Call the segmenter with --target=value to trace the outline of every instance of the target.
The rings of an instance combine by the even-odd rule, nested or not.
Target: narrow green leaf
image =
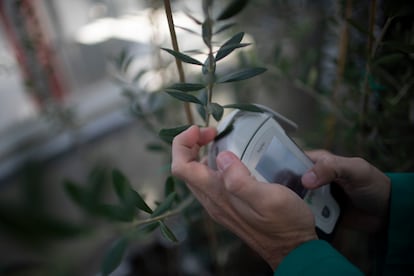
[[[190,102],[198,104],[202,104],[202,102],[196,97],[190,94],[181,91],[168,89],[167,91],[166,89],[166,93],[175,98],[181,101],[186,102]]]
[[[244,34],[244,32],[239,32],[224,43],[223,44],[218,51],[216,56],[215,59],[217,61],[223,58],[232,52],[232,51],[237,48],[232,48],[228,46],[233,45],[239,45],[243,38]]]
[[[86,203],[86,192],[83,187],[81,187],[70,180],[65,180],[64,183],[64,188],[66,193],[72,201],[82,208],[87,209]]]
[[[145,225],[141,227],[139,227],[138,231],[142,233],[148,234],[152,232],[159,227],[159,224],[157,220],[156,222],[150,223]]]
[[[175,192],[175,181],[173,176],[169,176],[166,180],[164,190],[164,194],[167,198],[168,196],[168,195],[174,192]]]
[[[167,197],[154,211],[151,216],[152,217],[156,217],[164,213],[171,208],[173,202],[175,198],[176,194],[175,192],[171,193],[167,196]]]
[[[160,130],[159,135],[160,138],[164,141],[170,144],[171,144],[175,136],[179,134],[189,128],[192,125],[182,125],[184,126],[174,127],[176,128],[164,129]]]
[[[267,69],[265,68],[261,68],[257,67],[255,68],[249,68],[240,70],[229,74],[222,77],[216,82],[221,83],[222,83],[238,81],[248,79],[260,74],[264,73]]]
[[[229,105],[224,105],[223,108],[233,108],[242,110],[246,111],[255,112],[263,112],[263,110],[259,107],[253,104],[227,104]]]
[[[178,240],[174,234],[171,230],[163,221],[159,221],[160,228],[161,232],[162,233],[164,237],[173,242],[178,242]]]
[[[104,258],[101,266],[101,270],[103,275],[108,275],[111,273],[118,267],[122,260],[126,250],[128,246],[128,242],[126,238],[122,237],[113,242],[113,243],[107,252]]]
[[[234,121],[231,121],[224,130],[217,134],[217,135],[214,140],[215,141],[217,141],[225,137],[226,136],[231,133],[234,128]]]
[[[224,110],[222,106],[216,103],[210,103],[208,106],[208,108],[214,119],[217,121],[221,120],[221,119],[223,115]]]
[[[202,89],[199,93],[199,96],[198,97],[200,101],[201,101],[203,105],[207,105],[208,101],[208,94],[206,89],[203,90]]]
[[[186,63],[198,65],[203,65],[201,62],[189,56],[179,52],[177,52],[173,50],[165,48],[160,48],[163,50],[167,52],[177,58]]]
[[[237,24],[233,22],[234,23],[231,23],[225,24],[218,28],[214,33],[215,35],[225,31],[231,28]]]
[[[127,209],[133,206],[143,211],[148,213],[152,213],[152,209],[148,206],[141,196],[134,190],[132,188],[128,180],[123,173],[115,169],[112,173],[112,177],[114,186],[116,193],[121,201]]]
[[[210,47],[211,46],[212,34],[212,21],[208,18],[203,22],[202,27],[202,37],[204,42],[206,46]]]
[[[167,88],[168,89],[177,90],[185,92],[197,91],[202,89],[205,88],[205,85],[201,83],[176,83]]]
[[[191,34],[193,34],[198,36],[201,35],[197,32],[193,30],[186,27],[175,25],[175,28],[184,30],[185,31]]]
[[[146,145],[146,149],[153,152],[162,152],[166,151],[166,148],[164,147],[165,146],[159,143],[155,143],[155,142],[153,143],[149,143]]]
[[[185,12],[186,17],[187,16],[194,22],[198,25],[202,25],[202,22],[190,14],[189,12]]]
[[[219,15],[217,18],[217,20],[225,20],[230,18],[236,15],[241,11],[243,10],[243,9],[249,1],[250,0],[233,0]]]
[[[207,115],[207,113],[206,109],[204,105],[196,105],[196,108],[198,113],[201,118],[205,119]]]
[[[106,218],[110,220],[118,221],[123,222],[130,222],[133,220],[134,214],[133,210],[120,205],[103,204],[99,204],[96,208],[96,213],[97,213]]]
[[[383,65],[390,64],[395,64],[405,58],[405,55],[401,53],[392,53],[392,54],[381,56],[375,59],[372,63],[373,66]]]
[[[237,44],[229,45],[222,47],[221,47],[217,53],[216,58],[215,57],[216,62],[222,59],[231,53],[236,49],[245,47],[251,45],[251,43],[240,43],[242,44]]]
[[[214,82],[214,80],[211,80],[212,75],[213,77],[215,76],[216,66],[216,62],[214,57],[212,53],[210,53],[207,57],[202,67],[202,72],[208,79],[204,80],[206,81],[206,83]]]

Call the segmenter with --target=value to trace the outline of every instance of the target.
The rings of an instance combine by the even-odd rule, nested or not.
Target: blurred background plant
[[[413,65],[413,5],[408,1],[280,1],[181,1],[163,1],[140,1],[138,9],[145,10],[137,20],[134,13],[122,18],[122,9],[112,1],[95,1],[90,9],[91,23],[76,34],[86,61],[92,56],[99,66],[93,68],[87,61],[71,71],[86,79],[83,75],[99,72],[110,77],[112,82],[86,89],[100,91],[95,95],[74,100],[36,93],[34,98],[44,100],[39,110],[47,119],[43,129],[66,146],[52,158],[39,158],[39,153],[27,155],[23,160],[34,160],[3,180],[0,213],[2,253],[0,273],[7,275],[89,275],[101,270],[103,274],[124,275],[226,275],[273,275],[266,264],[235,237],[210,221],[199,205],[194,201],[183,183],[169,176],[170,151],[169,143],[174,135],[191,124],[214,125],[236,102],[238,107],[251,109],[250,103],[263,103],[299,123],[300,127],[295,139],[304,148],[325,148],[344,155],[360,155],[386,172],[414,170],[412,139],[414,122]],[[336,245],[367,274],[373,271],[369,237],[344,229],[340,234],[356,242]],[[29,139],[1,159],[4,164],[18,152],[31,148],[46,135]],[[116,38],[101,42],[98,33],[98,22]],[[120,19],[129,22],[137,38],[126,34]],[[41,82],[36,86],[28,86],[28,90],[49,91]],[[61,143],[48,143],[43,148],[52,153]],[[54,43],[63,47],[63,35],[58,31]],[[103,52],[108,59],[102,64],[95,52]],[[267,73],[246,81],[237,82],[264,72],[267,67]],[[109,120],[113,125],[96,133]],[[92,26],[96,27],[95,32],[86,33]],[[67,56],[72,50],[55,56]],[[89,111],[100,105],[95,114]],[[55,5],[48,2],[49,11]],[[123,98],[111,96],[122,94]]]

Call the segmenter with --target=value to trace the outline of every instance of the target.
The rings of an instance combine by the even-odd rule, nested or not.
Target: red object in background
[[[62,82],[62,76],[56,62],[55,55],[39,20],[38,14],[36,10],[35,2],[39,3],[38,1],[26,0],[9,0],[0,2],[0,21],[3,26],[8,40],[12,47],[27,88],[38,104],[43,107],[45,103],[51,99],[58,102],[62,100],[65,94]]]

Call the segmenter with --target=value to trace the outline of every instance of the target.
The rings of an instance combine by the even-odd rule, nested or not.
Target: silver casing
[[[264,113],[235,110],[223,119],[218,126],[218,132],[219,134],[232,125],[232,129],[228,134],[210,144],[208,161],[210,167],[216,169],[216,157],[220,151],[231,151],[245,164],[258,181],[267,182],[276,182],[274,181],[269,181],[269,177],[265,177],[263,171],[269,176],[269,169],[272,174],[278,174],[280,167],[288,168],[291,174],[293,172],[296,177],[300,176],[312,167],[313,163],[293,141],[286,133],[296,129],[296,124],[277,113],[265,107],[259,106],[266,111]],[[340,209],[338,204],[331,194],[329,184],[314,190],[305,190],[300,182],[300,190],[295,191],[309,206],[315,217],[316,226],[322,231],[327,234],[332,233],[338,219],[340,213]],[[278,156],[279,160],[271,160],[273,156]],[[281,150],[283,153],[279,154]]]

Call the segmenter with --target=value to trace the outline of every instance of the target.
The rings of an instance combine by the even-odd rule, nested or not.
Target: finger
[[[247,167],[231,152],[226,151],[220,153],[217,157],[217,164],[220,171],[221,171],[226,191],[252,207],[262,206],[264,204],[263,199],[268,198],[269,192],[272,193],[276,185],[270,185],[257,181],[251,174]]]
[[[302,182],[305,187],[309,189],[313,189],[334,181],[340,183],[348,182],[352,179],[358,178],[369,165],[366,161],[360,158],[350,158],[338,156],[323,150],[307,152],[307,154],[316,164],[302,176]]]

